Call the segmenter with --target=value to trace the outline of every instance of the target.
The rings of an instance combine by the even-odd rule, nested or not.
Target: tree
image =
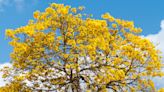
[[[150,78],[158,76],[163,76],[161,69],[163,65],[161,60],[160,51],[156,49],[154,45],[147,39],[140,36],[142,29],[135,27],[133,22],[115,18],[108,13],[103,14],[101,19],[95,19],[90,15],[81,13],[85,7],[72,8],[69,6],[65,6],[62,4],[57,4],[53,3],[43,12],[38,11],[34,12],[34,20],[30,20],[28,24],[25,26],[20,27],[16,29],[7,29],[6,32],[7,37],[11,39],[10,45],[13,47],[13,51],[11,54],[11,58],[13,66],[11,69],[7,67],[3,69],[4,73],[3,77],[8,79],[11,83],[8,84],[0,89],[4,92],[4,90],[33,91],[40,91],[83,92],[83,91],[94,92],[116,91],[133,91],[148,91],[153,92],[156,90],[153,82]],[[11,85],[14,89],[8,89]]]

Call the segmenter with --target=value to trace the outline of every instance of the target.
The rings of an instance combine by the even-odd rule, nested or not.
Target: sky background
[[[162,12],[164,9],[163,0],[153,0],[103,0],[99,1],[91,0],[81,0],[79,3],[79,0],[0,0],[0,43],[1,41],[0,50],[0,63],[9,62],[9,55],[12,50],[10,46],[8,44],[9,41],[5,39],[5,29],[9,28],[13,28],[13,29],[27,24],[28,20],[33,18],[33,12],[37,10],[44,11],[45,8],[48,7],[51,2],[61,3],[75,7],[82,5],[86,7],[85,12],[93,14],[94,18],[100,18],[101,14],[108,12],[112,15],[117,18],[121,18],[127,20],[132,20],[134,21],[136,26],[142,28],[143,30],[143,35],[155,34],[159,32],[160,30],[160,23],[163,18],[164,20],[164,12]]]
[[[26,25],[29,19],[33,19],[33,12],[37,10],[44,11],[45,8],[49,6],[49,4],[53,2],[57,3],[61,3],[66,5],[70,5],[73,7],[77,7],[81,5],[85,6],[85,13],[92,14],[94,18],[100,18],[102,14],[108,12],[115,17],[127,20],[133,20],[135,24],[137,27],[141,27],[143,29],[143,33],[141,35],[148,38],[156,44],[158,43],[160,44],[156,47],[159,49],[163,52],[164,52],[164,40],[163,42],[164,36],[164,21],[162,21],[164,18],[164,0],[80,0],[31,0],[0,0],[0,58],[0,64],[5,64],[10,61],[9,55],[12,51],[12,49],[8,44],[9,40],[5,39],[5,29],[10,28],[15,28]],[[164,87],[164,78],[156,78],[155,81],[156,83],[158,88],[160,87]]]

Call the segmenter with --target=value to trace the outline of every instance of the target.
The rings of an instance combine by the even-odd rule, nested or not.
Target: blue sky
[[[163,0],[114,0],[103,0],[99,1],[93,0],[80,0],[82,1],[76,0],[0,0],[0,43],[1,41],[0,50],[0,63],[7,62],[9,61],[9,54],[12,50],[10,46],[8,44],[9,41],[5,39],[5,29],[10,28],[16,28],[21,26],[26,25],[29,19],[32,19],[33,13],[36,9],[37,10],[43,11],[51,2],[61,3],[75,7],[79,6],[80,5],[84,5],[86,8],[85,12],[87,13],[91,13],[96,18],[100,18],[101,14],[107,12],[108,12],[115,17],[124,19],[129,20],[133,20],[135,23],[137,27],[141,27],[143,30],[143,35],[154,34],[158,33],[160,29],[160,22],[164,17],[164,12],[162,12],[164,9]]]
[[[89,14],[93,14],[94,19],[95,18],[100,18],[101,14],[108,12],[115,17],[127,20],[132,20],[136,23],[134,24],[138,27],[141,27],[143,30],[142,36],[143,35],[156,43],[160,43],[160,44],[157,48],[163,51],[164,53],[164,41],[161,39],[164,39],[164,21],[161,20],[164,20],[164,0],[0,0],[0,58],[0,64],[5,63],[10,61],[9,55],[12,51],[12,49],[8,44],[9,40],[5,40],[5,29],[10,28],[15,28],[26,25],[29,19],[32,19],[33,15],[33,12],[37,10],[44,11],[44,10],[51,2],[62,3],[66,5],[70,5],[74,7],[79,7],[77,6],[82,5],[86,7],[85,12]],[[162,79],[155,79],[156,83],[158,87],[158,88],[163,86],[160,85],[164,85],[164,78]]]

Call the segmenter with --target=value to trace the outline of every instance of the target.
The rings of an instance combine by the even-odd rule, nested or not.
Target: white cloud
[[[0,87],[5,85],[7,82],[8,81],[4,81],[4,79],[2,77],[3,73],[1,71],[0,73]],[[5,64],[0,64],[0,71],[4,66],[8,66],[11,67],[11,63],[3,63]]]
[[[164,55],[164,20],[162,20],[161,23],[160,28],[161,26],[161,31],[160,29],[159,33],[146,36],[146,38],[150,39],[153,43],[158,44],[157,47],[157,49],[161,50],[163,53],[163,57]]]
[[[145,37],[149,39],[156,45],[157,45],[157,49],[161,50],[163,59],[161,60],[164,60],[164,20],[162,20],[161,23],[160,28],[161,26],[161,30],[156,34],[152,34]],[[153,79],[155,83],[155,85],[157,89],[160,88],[164,87],[164,78],[160,78],[158,77]],[[163,70],[164,72],[164,69]]]

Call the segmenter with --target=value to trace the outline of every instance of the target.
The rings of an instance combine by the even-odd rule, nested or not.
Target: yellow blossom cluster
[[[137,90],[142,90],[143,87],[148,89],[154,91],[156,90],[153,83],[150,79],[143,79],[148,76],[150,77],[163,76],[161,69],[163,65],[161,59],[159,51],[155,49],[155,46],[148,40],[139,36],[139,34],[143,29],[135,27],[133,21],[127,21],[120,19],[115,18],[108,13],[103,14],[101,19],[94,19],[86,15],[79,13],[85,8],[81,6],[77,8],[71,8],[71,6],[67,6],[60,4],[52,3],[44,12],[36,11],[33,15],[35,20],[30,20],[27,25],[16,29],[15,30],[11,29],[6,29],[6,36],[12,39],[9,44],[13,47],[13,51],[10,56],[12,61],[15,68],[19,70],[29,70],[28,76],[16,76],[14,79],[19,82],[25,78],[29,79],[31,81],[36,81],[36,75],[44,77],[50,76],[55,78],[51,80],[47,79],[42,82],[50,82],[50,84],[59,87],[64,86],[55,90],[60,91],[66,90],[70,87],[76,92],[80,92],[80,83],[82,80],[87,87],[83,91],[94,92],[102,92],[109,91],[106,89],[110,89],[116,91],[123,91],[130,90],[133,92]],[[14,87],[18,88],[19,85],[11,83]],[[50,90],[53,86],[46,85]],[[41,84],[37,84],[33,88],[37,87]],[[63,76],[59,76],[55,74],[60,74]],[[2,88],[3,91],[7,89]],[[54,77],[55,75],[58,77]],[[58,70],[55,72],[53,71]]]

